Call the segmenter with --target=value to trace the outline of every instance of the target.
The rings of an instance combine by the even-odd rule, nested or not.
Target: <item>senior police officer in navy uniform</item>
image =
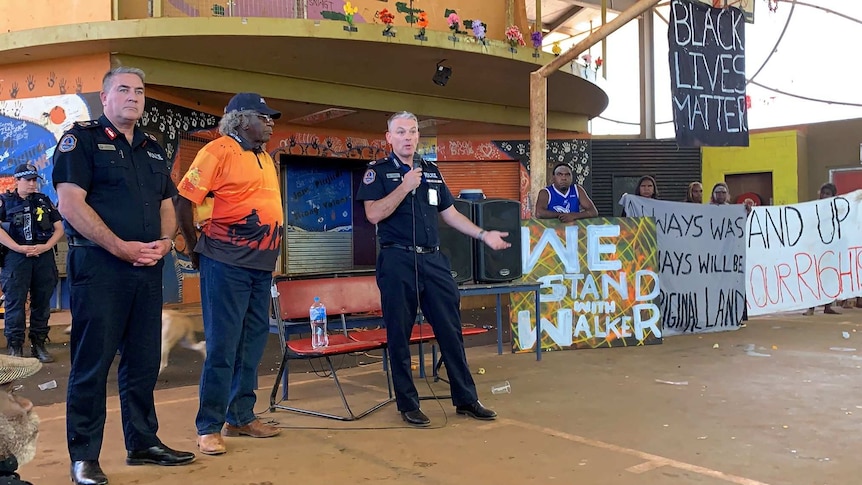
[[[23,164],[15,168],[16,191],[0,195],[0,241],[7,249],[0,263],[4,267],[0,273],[0,281],[5,299],[5,325],[4,332],[7,342],[9,355],[22,357],[25,332],[25,309],[28,293],[30,297],[30,324],[29,337],[32,355],[44,363],[53,362],[53,358],[45,346],[48,339],[51,296],[59,279],[53,249],[64,233],[60,215],[48,197],[38,191],[40,176],[35,165]]]
[[[397,406],[404,421],[413,426],[422,427],[430,425],[430,419],[420,410],[418,393],[413,382],[409,341],[419,305],[432,327],[441,349],[451,386],[453,403],[457,413],[484,420],[496,419],[496,413],[480,404],[466,358],[461,331],[460,296],[457,285],[451,275],[449,261],[439,250],[438,213],[448,225],[465,234],[480,240],[496,251],[511,246],[502,238],[509,235],[504,232],[482,230],[454,208],[453,198],[436,165],[422,160],[415,154],[419,139],[417,116],[407,112],[399,112],[389,118],[386,139],[393,146],[390,157],[370,163],[358,191],[357,200],[363,200],[367,219],[376,225],[380,248],[376,268],[376,277],[380,291]]]
[[[105,114],[95,121],[80,122],[62,136],[55,151],[53,178],[59,198],[58,209],[65,219],[70,248],[68,266],[72,320],[70,347],[72,359],[67,398],[67,440],[71,462],[71,479],[74,484],[103,485],[109,481],[99,465],[106,415],[106,382],[111,363],[120,349],[118,372],[119,397],[128,464],[184,465],[193,461],[196,455],[167,448],[157,437],[158,426],[153,397],[160,361],[163,257],[172,250],[172,238],[177,229],[172,197],[178,193],[169,174],[166,154],[155,138],[135,126],[144,111],[144,73],[138,69],[120,66],[105,74],[100,95]]]

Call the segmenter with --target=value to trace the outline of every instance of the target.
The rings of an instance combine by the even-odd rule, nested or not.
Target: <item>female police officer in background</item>
[[[30,327],[29,336],[32,356],[46,363],[54,360],[45,347],[49,329],[50,299],[58,280],[58,275],[53,248],[64,234],[60,215],[48,197],[38,191],[38,182],[41,178],[33,164],[21,164],[15,170],[16,190],[0,195],[0,241],[8,250],[0,260],[4,267],[0,273],[0,281],[5,298],[5,326],[4,331],[10,355],[22,357],[25,331],[25,306],[28,293],[30,294]]]

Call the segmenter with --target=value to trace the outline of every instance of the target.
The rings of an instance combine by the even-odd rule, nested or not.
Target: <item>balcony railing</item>
[[[304,18],[305,3],[332,3],[321,0],[271,0],[163,0],[159,1],[151,0],[153,16],[174,17],[255,17],[278,18]],[[160,5],[162,12],[157,12]]]

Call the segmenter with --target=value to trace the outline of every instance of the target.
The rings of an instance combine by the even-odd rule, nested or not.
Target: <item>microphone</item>
[[[422,159],[418,154],[414,153],[413,158],[413,169],[420,168],[421,168]],[[412,195],[415,196],[416,192],[416,191],[415,187],[412,191]]]

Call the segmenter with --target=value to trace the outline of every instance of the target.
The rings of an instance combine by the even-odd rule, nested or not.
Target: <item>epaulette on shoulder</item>
[[[100,124],[99,120],[88,120],[86,121],[79,121],[74,123],[75,126],[79,128],[85,128],[83,129],[91,128],[95,128],[99,126],[100,126]]]
[[[427,163],[435,167],[439,167],[438,166],[436,162],[437,161],[433,161],[425,160],[426,162]]]
[[[378,162],[380,160],[373,160],[367,164],[367,168],[368,166],[369,168],[375,166]]]
[[[150,139],[155,142],[158,142],[157,138],[153,135],[151,133],[145,132],[144,132],[145,136],[146,136]]]

